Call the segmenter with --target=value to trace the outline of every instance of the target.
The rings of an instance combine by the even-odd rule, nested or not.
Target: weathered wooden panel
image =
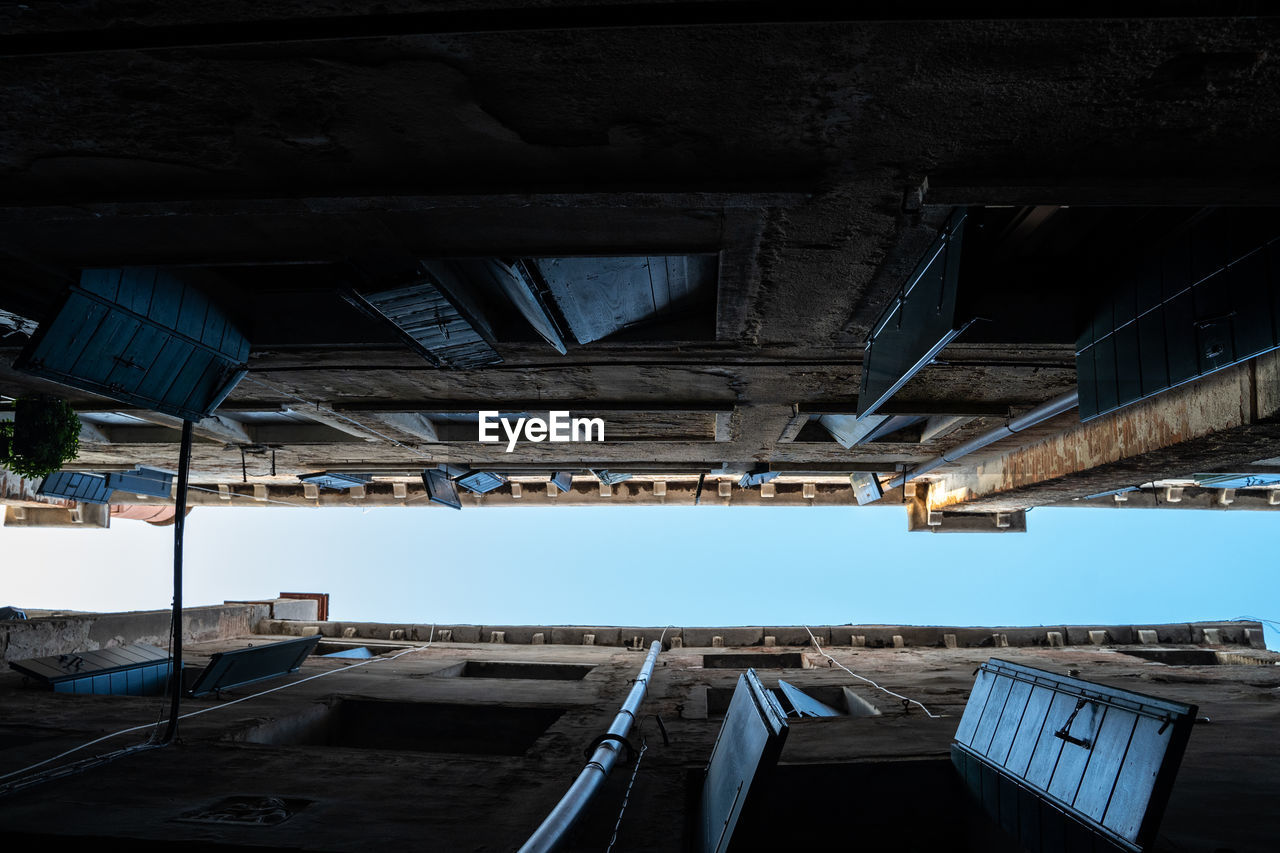
[[[10,667],[24,675],[54,686],[63,683],[99,676],[106,676],[134,668],[169,662],[170,656],[165,650],[142,642],[123,646],[35,658],[11,662]],[[109,692],[113,691],[91,689],[87,686],[83,689],[72,689],[64,692]]]
[[[116,400],[192,420],[208,416],[244,376],[249,342],[201,290],[178,274],[150,267],[83,271],[79,285],[71,287],[53,318],[41,325],[14,365],[20,370]]]
[[[1255,211],[1216,211],[1193,225],[1163,246],[1152,250],[1119,273],[1123,277],[1101,305],[1076,341],[1081,420],[1090,419],[1265,352],[1280,347],[1280,328],[1272,321],[1280,303],[1280,235]]]
[[[188,693],[196,697],[284,675],[298,670],[305,659],[313,652],[321,637],[318,635],[214,654]]]
[[[740,676],[709,761],[701,792],[696,848],[701,853],[720,853],[732,849],[750,849],[751,839],[743,839],[733,847],[734,832],[745,810],[749,808],[751,792],[761,789],[755,782],[777,762],[788,731],[785,715],[771,694],[765,689],[751,668]]]
[[[168,472],[138,465],[133,472],[114,472],[106,474],[106,484],[110,489],[122,491],[132,494],[165,498],[170,497],[174,475]]]
[[[108,504],[113,490],[106,477],[98,474],[63,471],[59,471],[45,477],[37,492],[38,495],[62,498],[90,504]]]
[[[683,256],[544,258],[530,261],[545,281],[571,332],[581,345],[599,340],[623,329],[668,315],[713,292],[716,284],[717,260],[712,254]]]
[[[1031,851],[1142,850],[1154,838],[1197,708],[992,659],[982,666],[956,736],[952,757],[968,784],[994,818]]]
[[[966,216],[963,211],[957,211],[919,265],[873,326],[866,342],[857,413],[860,418],[872,414],[925,366],[964,329],[966,322],[957,315],[957,299],[960,283],[960,262]]]
[[[503,360],[492,346],[492,335],[480,317],[464,308],[442,279],[453,271],[438,265],[429,270],[425,265],[419,265],[413,280],[389,287],[362,287],[345,293],[349,301],[366,313],[391,325],[409,345],[436,367],[452,369],[471,369],[499,363]]]

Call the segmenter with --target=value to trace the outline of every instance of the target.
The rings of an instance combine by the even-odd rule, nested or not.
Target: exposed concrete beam
[[[236,442],[279,445],[348,444],[358,441],[355,437],[322,424],[293,424],[258,424],[245,427],[252,430],[252,442]],[[137,426],[124,425],[110,428],[108,435],[112,444],[125,445],[178,444],[181,435],[173,428],[157,426]],[[230,439],[216,438],[208,433],[201,436],[225,443]]]
[[[928,443],[944,437],[953,431],[969,423],[973,419],[968,417],[951,415],[930,417],[926,422],[920,438],[921,443]]]
[[[622,413],[698,413],[731,414],[735,408],[733,402],[666,400],[604,401],[585,399],[553,400],[503,399],[492,400],[408,400],[373,403],[345,403],[332,406],[333,411],[348,413],[357,418],[356,413],[372,412],[380,414],[410,412],[427,417],[435,414],[473,413],[483,409],[488,410],[497,409],[511,413],[544,413],[554,410],[568,410],[575,416],[609,412]]]
[[[424,414],[417,412],[406,411],[402,412],[364,412],[359,419],[363,421],[369,421],[377,425],[381,425],[425,442],[435,443],[441,440],[438,434],[436,425]]]
[[[798,413],[798,407],[794,407],[797,412],[786,424],[778,440],[780,442],[794,442],[804,426],[808,424],[811,419],[811,415]]]
[[[231,506],[278,507],[283,505],[328,507],[337,506],[395,506],[443,508],[427,501],[422,484],[379,481],[365,485],[363,498],[344,491],[320,490],[310,498],[305,483],[251,483],[219,484],[217,488],[203,487],[190,493],[189,504],[203,506]],[[521,482],[520,497],[514,497],[509,485],[482,496],[463,491],[463,507],[508,506],[558,506],[693,505],[697,479],[664,480],[665,488],[655,490],[655,483],[648,480],[631,480],[613,485],[609,497],[601,497],[599,482],[584,480],[575,483],[572,491],[551,495],[546,482]],[[734,480],[726,480],[730,485],[728,496],[721,496],[715,483],[705,486],[699,506],[797,506],[818,505],[859,506],[848,483],[775,483],[773,497],[764,497],[758,488],[740,489]],[[140,505],[170,505],[171,498],[130,497],[129,503]],[[894,505],[902,499],[899,491],[886,499],[886,505]],[[813,498],[805,498],[805,488],[812,488]]]
[[[1008,417],[1012,406],[1002,402],[966,401],[962,400],[938,400],[922,401],[890,400],[877,409],[878,415],[933,416],[951,416],[959,418],[990,417]],[[855,416],[857,411],[857,398],[846,401],[833,401],[796,403],[798,413],[822,415],[826,414]]]
[[[961,461],[962,469],[941,474],[929,491],[932,508],[963,507],[967,511],[1006,511],[1061,502],[1156,480],[1176,478],[1211,469],[1226,470],[1280,453],[1280,353],[1270,353],[1211,375],[1084,424],[1077,424],[1028,446],[1017,446],[1018,436],[991,447],[999,452]]]
[[[1050,182],[1052,177],[1039,184],[1003,185],[971,183],[962,176],[932,175],[924,201],[926,206],[961,207],[990,205],[1003,206],[1084,206],[1088,205],[1119,206],[1175,205],[1191,207],[1251,205],[1271,206],[1275,203],[1274,188],[1261,181],[1249,185],[1228,182],[1162,180],[1142,185],[1136,182],[1125,185],[1065,185]]]
[[[1225,507],[1220,501],[1223,489],[1206,489],[1181,486],[1181,493],[1172,495],[1177,499],[1171,501],[1167,488],[1143,489],[1123,494],[1124,500],[1118,501],[1110,495],[1089,500],[1083,499],[1055,503],[1050,506],[1069,508],[1115,509],[1157,509],[1180,510],[1187,509],[1228,511],[1269,511],[1280,512],[1280,491],[1263,489],[1236,490],[1233,502]]]
[[[224,415],[214,415],[193,423],[193,435],[220,442],[236,444],[253,444],[256,440],[246,425]],[[130,410],[121,412],[131,416],[157,425],[181,430],[183,423],[182,419],[173,416],[147,410]]]
[[[930,509],[928,498],[928,483],[915,484],[906,499],[908,520],[908,532],[953,533],[1024,533],[1028,529],[1025,511],[959,512],[948,513],[940,509]]]
[[[734,429],[733,428],[733,412],[715,413],[714,436],[715,441],[720,442],[729,442],[733,440]]]
[[[316,406],[306,405],[301,405],[294,407],[282,407],[282,411],[300,416],[369,442],[387,441],[385,437],[376,434],[358,425],[356,418],[343,416],[335,412],[332,407],[325,405]]]
[[[81,427],[79,435],[79,441],[83,443],[108,444],[114,443],[106,427],[81,419]]]

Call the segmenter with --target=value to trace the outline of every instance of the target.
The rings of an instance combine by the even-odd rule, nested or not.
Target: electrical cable
[[[411,653],[423,651],[431,647],[434,641],[434,623],[426,645],[406,649],[387,658],[377,657],[350,664],[340,669],[332,669],[275,687],[219,704],[180,715],[178,719],[183,720],[222,709],[311,681],[371,664],[389,662]],[[0,775],[0,781],[26,773],[92,746],[122,735],[157,727],[159,722],[139,725],[105,735],[24,768]],[[58,767],[14,782],[0,785],[0,797],[4,796],[37,783],[70,774],[61,772],[66,768]],[[141,749],[162,746],[162,743],[146,742],[89,759],[79,763],[96,762],[101,763]]]
[[[835,665],[850,675],[867,683],[877,689],[906,703],[914,704],[923,710],[929,718],[939,719],[950,715],[932,713],[925,705],[918,701],[902,695],[883,687],[872,680],[856,673],[846,667],[821,648],[819,641],[806,624],[805,629],[809,634],[817,651]]]
[[[648,748],[647,740],[637,720],[637,730],[641,738],[641,746],[636,757],[633,772],[627,786],[611,838],[604,853],[611,853],[617,841],[619,831],[642,760]]]
[[[1280,633],[1280,621],[1266,619],[1254,616],[1241,616],[1232,621],[1245,620],[1259,622],[1265,627],[1270,627],[1275,633]]]

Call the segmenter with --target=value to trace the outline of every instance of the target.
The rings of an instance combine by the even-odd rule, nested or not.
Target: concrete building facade
[[[354,851],[403,846],[439,850],[517,850],[564,794],[629,692],[653,640],[662,647],[623,757],[562,850],[697,850],[699,788],[737,683],[748,667],[772,690],[782,681],[835,710],[835,717],[789,718],[790,732],[775,768],[762,773],[731,850],[849,844],[908,850],[1023,850],[982,808],[948,758],[978,667],[992,658],[1199,707],[1152,851],[1256,853],[1273,850],[1280,831],[1272,804],[1276,798],[1277,655],[1262,648],[1259,623],[968,628],[892,626],[665,627],[404,625],[315,621],[315,602],[283,599],[187,611],[188,665],[198,669],[217,653],[317,635],[320,644],[296,673],[185,701],[176,743],[128,755],[14,792],[15,771],[110,733],[138,726],[137,730],[60,759],[59,765],[143,741],[162,712],[162,697],[58,694],[8,668],[0,677],[0,768],[6,788],[0,818],[14,844],[126,844],[132,849],[268,849]],[[164,641],[168,614],[42,614],[4,625],[6,661]],[[324,657],[368,648],[371,658]]]
[[[103,2],[78,14],[41,4],[1,11],[0,96],[11,119],[0,155],[1,395],[51,393],[70,400],[82,416],[81,452],[67,470],[104,472],[176,465],[178,417],[9,367],[88,270],[159,270],[213,299],[250,342],[245,375],[218,408],[195,425],[194,503],[409,502],[422,497],[421,470],[442,465],[504,475],[510,482],[470,504],[548,501],[547,475],[574,472],[573,499],[657,503],[703,501],[857,503],[851,473],[889,483],[941,456],[911,496],[891,486],[883,500],[917,504],[911,529],[1020,531],[1029,506],[1116,503],[1113,493],[1163,506],[1277,507],[1280,399],[1274,338],[1277,97],[1277,19],[1249,4],[1232,17],[1208,2],[1129,10],[1056,4],[1017,16],[1001,5],[831,12],[806,3],[782,10],[718,0],[694,4],[477,3],[429,9],[357,3],[339,17],[298,2],[263,11],[228,2],[193,10]],[[381,314],[387,287],[410,280],[448,293],[450,322],[483,353],[452,361],[449,346]],[[605,442],[480,442],[478,411],[533,417],[560,410],[605,420]],[[1091,402],[1061,412],[960,457],[956,451],[1075,389]],[[932,312],[918,285],[943,244],[961,266]],[[306,490],[298,477],[323,472],[367,474],[370,483],[347,493]],[[1190,245],[1212,247],[1218,284],[1201,288],[1201,255],[1150,265]],[[1195,293],[1190,316],[1178,314],[1175,267]],[[1205,480],[1216,473],[1247,478],[1229,495]],[[635,476],[601,494],[600,470]],[[32,489],[17,483],[4,500],[20,504]]]

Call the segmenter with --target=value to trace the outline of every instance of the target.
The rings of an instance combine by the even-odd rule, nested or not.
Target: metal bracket
[[[637,754],[636,750],[625,737],[611,733],[605,733],[592,741],[584,750],[584,758],[589,760],[596,750],[603,744],[611,741],[620,744],[623,748],[623,757],[624,761],[629,762],[633,760]]]
[[[1075,737],[1069,734],[1070,728],[1079,711],[1090,703],[1084,698],[1078,700],[1074,709],[1065,722],[1062,728],[1054,733],[1054,737],[1059,738],[1069,743],[1086,748],[1091,748],[1089,741]]]

